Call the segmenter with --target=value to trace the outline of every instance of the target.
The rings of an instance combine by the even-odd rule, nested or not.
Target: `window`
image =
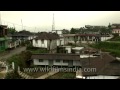
[[[67,60],[63,60],[63,63],[68,63],[68,61]]]
[[[41,43],[44,44],[44,40],[42,38]]]
[[[43,62],[43,59],[39,59],[39,62]]]
[[[56,62],[60,62],[60,60],[55,60]]]

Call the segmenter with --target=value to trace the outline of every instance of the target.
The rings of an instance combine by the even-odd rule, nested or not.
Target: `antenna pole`
[[[52,27],[52,31],[55,30],[55,24],[54,17],[54,13],[53,15],[53,20]]]

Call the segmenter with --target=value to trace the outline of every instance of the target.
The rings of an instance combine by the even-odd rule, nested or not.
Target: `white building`
[[[59,37],[56,33],[52,33],[42,32],[40,33],[39,33],[37,37],[32,40],[32,43],[33,47],[43,48],[47,48],[46,49],[51,51],[56,49],[57,47],[57,45],[58,47],[60,43],[59,42]]]
[[[80,59],[80,55],[76,54],[33,54],[31,58],[33,60],[33,64],[36,65],[40,66],[38,65],[49,66],[66,66],[70,67],[77,66],[81,66]]]

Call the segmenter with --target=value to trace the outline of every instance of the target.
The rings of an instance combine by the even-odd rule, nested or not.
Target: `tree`
[[[10,27],[8,29],[8,33],[13,34],[18,31],[15,30],[15,28],[11,27]]]
[[[78,41],[78,37],[76,36],[74,37],[75,47],[77,42]]]
[[[69,30],[63,29],[62,34],[69,34],[71,32]]]
[[[71,34],[76,34],[76,32],[77,30],[73,28],[71,28],[70,33]]]

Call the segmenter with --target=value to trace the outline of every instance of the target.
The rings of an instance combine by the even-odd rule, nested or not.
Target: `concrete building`
[[[53,33],[42,32],[38,34],[36,38],[33,39],[32,43],[33,47],[44,48],[45,48],[50,51],[52,52],[52,51],[56,50],[57,46],[59,46],[59,40],[60,42],[58,34],[54,33]]]
[[[33,60],[33,64],[39,66],[39,65],[44,66],[65,66],[70,67],[77,66],[81,66],[80,59],[80,55],[76,54],[33,54],[31,58]]]

